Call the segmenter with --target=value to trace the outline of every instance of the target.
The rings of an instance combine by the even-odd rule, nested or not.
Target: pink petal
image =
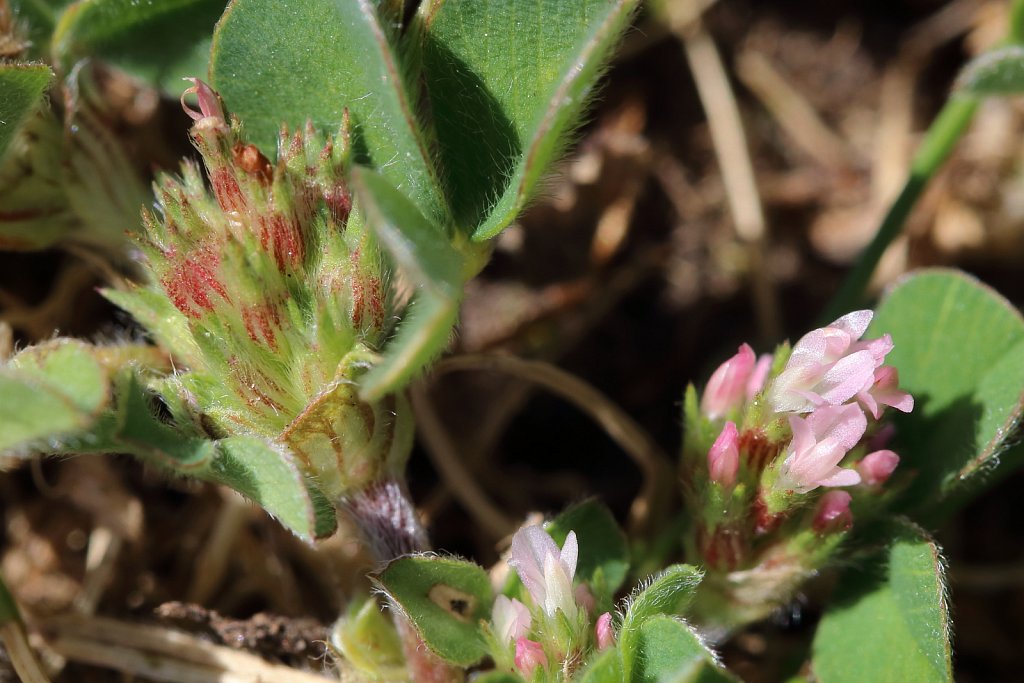
[[[817,481],[818,486],[842,487],[855,485],[861,482],[861,476],[856,470],[837,467],[827,476]]]
[[[607,649],[613,646],[615,641],[615,636],[612,625],[612,617],[609,612],[605,612],[598,618],[595,628],[598,651]]]
[[[842,491],[831,491],[823,495],[811,526],[820,534],[829,531],[842,531],[848,529],[852,524],[853,520],[850,505],[852,499],[849,493]]]
[[[725,487],[731,487],[735,482],[739,466],[738,431],[735,423],[728,421],[724,426],[722,431],[711,447],[708,454],[708,467],[711,480]]]
[[[900,459],[896,453],[890,450],[878,450],[867,455],[857,463],[857,468],[865,484],[872,486],[880,485],[888,479],[897,467]]]
[[[763,354],[758,360],[749,377],[746,387],[746,400],[751,401],[759,393],[763,390],[774,359],[772,354]]]
[[[494,625],[494,632],[500,643],[508,643],[525,635],[529,630],[532,619],[528,608],[521,602],[515,599],[510,599],[502,594],[496,598],[492,611],[492,621]]]
[[[192,86],[183,92],[181,98],[181,104],[186,114],[195,121],[210,117],[214,117],[223,120],[224,114],[218,94],[207,84],[198,78],[187,77],[182,80],[191,82]],[[185,103],[185,97],[190,94],[196,94],[200,108],[199,113],[192,109]]]
[[[870,387],[874,380],[875,361],[870,352],[865,350],[856,352],[839,359],[831,368],[826,371],[817,388],[824,402],[833,405],[839,405],[854,397],[858,392]]]
[[[516,570],[527,590],[536,604],[541,605],[545,602],[546,591],[544,579],[544,560],[549,555],[559,557],[559,549],[553,540],[540,526],[532,525],[520,529],[513,536],[509,564]]]
[[[873,311],[869,310],[860,310],[846,314],[827,326],[845,331],[853,340],[859,339],[867,329],[873,317]]]
[[[745,388],[755,364],[755,354],[749,345],[744,344],[739,347],[737,354],[721,365],[712,375],[702,396],[701,407],[703,413],[713,420],[725,415],[729,412],[742,406],[745,394]]]
[[[540,643],[521,637],[516,642],[514,662],[516,667],[528,678],[532,675],[534,671],[538,666],[543,667],[547,667],[547,659],[543,647]]]

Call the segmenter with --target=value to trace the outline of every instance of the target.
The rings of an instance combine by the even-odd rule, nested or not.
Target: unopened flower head
[[[557,611],[562,611],[570,621],[574,621],[579,613],[572,584],[575,573],[578,551],[576,535],[571,530],[560,550],[549,534],[540,526],[534,525],[519,529],[513,536],[509,564],[516,570],[535,604],[541,607],[548,617],[554,617]]]
[[[369,443],[388,443],[400,399],[391,396],[379,405],[359,404],[357,383],[388,336],[393,295],[384,258],[353,207],[346,180],[351,155],[346,124],[335,139],[325,138],[309,125],[292,135],[282,130],[276,164],[244,139],[238,122],[228,122],[217,94],[201,81],[192,80],[201,111],[189,111],[195,121],[191,133],[206,168],[209,190],[197,165],[185,163],[181,178],[162,176],[155,185],[159,213],[146,212],[140,245],[154,278],[149,288],[107,295],[145,324],[185,371],[175,376],[182,402],[216,432],[250,434],[285,442],[309,474],[331,495],[342,495],[403,464],[408,450],[396,439],[394,453],[379,453]]]

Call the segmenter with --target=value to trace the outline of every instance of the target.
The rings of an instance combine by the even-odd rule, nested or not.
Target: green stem
[[[823,314],[821,322],[825,324],[860,306],[864,298],[864,291],[881,257],[889,245],[900,233],[909,215],[927,184],[948,157],[972,120],[980,100],[973,95],[957,94],[948,100],[930,127],[923,142],[912,162],[908,179],[884,218],[874,238],[862,254],[852,272],[848,275],[841,288]]]
[[[825,324],[862,305],[866,287],[886,249],[899,234],[922,192],[955,147],[972,120],[980,101],[977,96],[957,92],[949,98],[930,127],[912,162],[908,179],[883,220],[874,238],[865,250],[822,316],[820,323]],[[1024,44],[1024,0],[1013,0],[1010,10],[1009,29],[1003,44]]]

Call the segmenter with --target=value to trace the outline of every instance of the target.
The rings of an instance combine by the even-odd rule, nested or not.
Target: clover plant
[[[637,12],[637,0],[425,0],[419,4],[382,0],[193,0],[0,1],[0,247],[17,251],[76,245],[102,253],[126,278],[112,280],[102,294],[145,329],[146,340],[100,344],[60,336],[19,350],[0,365],[0,451],[11,456],[126,453],[164,471],[233,487],[315,548],[345,518],[378,565],[369,576],[380,597],[353,600],[331,630],[331,651],[344,680],[587,682],[737,680],[713,650],[733,634],[793,603],[810,578],[833,570],[843,574],[810,644],[803,673],[817,680],[951,680],[950,620],[941,552],[928,532],[1020,461],[1021,449],[1007,446],[1024,404],[1024,318],[996,293],[962,273],[940,269],[913,273],[895,285],[873,310],[857,307],[876,247],[864,259],[828,323],[760,355],[745,343],[707,379],[681,388],[683,436],[675,466],[679,506],[640,537],[626,537],[605,505],[590,499],[514,533],[506,559],[491,573],[472,561],[434,553],[405,485],[405,468],[415,436],[407,387],[443,353],[455,327],[465,286],[487,263],[494,240],[529,204],[576,131],[613,53]],[[138,152],[120,144],[101,87],[110,69],[151,91],[182,100],[197,156],[160,171],[147,191]],[[967,67],[946,119],[940,118],[887,225],[901,226],[909,206],[960,135],[978,98],[1022,90],[1024,56],[1013,34],[1002,48]]]

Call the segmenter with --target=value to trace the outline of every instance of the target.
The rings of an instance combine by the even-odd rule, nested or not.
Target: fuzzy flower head
[[[517,572],[535,604],[541,607],[548,617],[554,617],[557,611],[562,611],[571,622],[577,618],[578,610],[572,584],[577,564],[578,548],[575,532],[570,531],[561,550],[548,533],[541,526],[533,525],[519,529],[513,536],[509,563]]]
[[[871,310],[861,310],[845,315],[827,326],[812,331],[802,337],[794,346],[786,366],[768,388],[768,402],[776,413],[807,413],[820,406],[839,406],[855,398],[865,403],[870,412],[877,417],[880,412],[878,404],[890,405],[904,411],[912,410],[913,402],[909,395],[894,388],[895,373],[887,370],[880,373],[886,356],[894,345],[889,334],[874,340],[859,341],[874,316]]]
[[[275,162],[245,140],[238,122],[227,120],[217,94],[201,81],[192,80],[200,111],[188,111],[194,122],[190,133],[205,166],[205,175],[195,163],[186,162],[179,177],[162,175],[155,184],[157,211],[144,213],[145,233],[138,241],[152,279],[148,286],[106,295],[146,325],[163,348],[169,349],[181,371],[175,378],[180,407],[215,434],[250,434],[287,445],[298,462],[329,496],[340,496],[404,464],[405,452],[396,438],[394,451],[382,459],[371,444],[389,443],[400,399],[389,397],[378,405],[359,403],[358,380],[390,333],[394,299],[384,258],[353,204],[347,181],[351,158],[346,123],[335,138],[325,138],[309,125],[292,135],[282,129]]]
[[[794,437],[784,454],[780,472],[775,484],[776,490],[788,490],[797,493],[805,493],[821,486],[851,486],[860,482],[860,474],[855,470],[837,467],[839,463],[863,436],[867,426],[864,414],[856,404],[839,406],[828,406],[817,409],[805,418],[790,415],[789,422]]]

